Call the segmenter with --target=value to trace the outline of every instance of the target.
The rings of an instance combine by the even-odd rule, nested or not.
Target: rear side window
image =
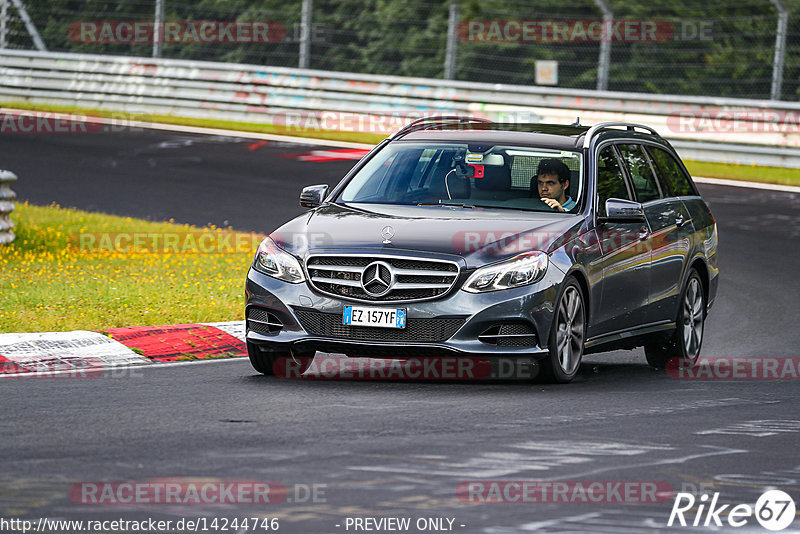
[[[620,154],[630,174],[633,186],[638,202],[643,203],[660,198],[660,194],[656,180],[651,167],[642,147],[642,146],[634,144],[623,144],[618,146]]]
[[[683,171],[680,165],[671,154],[664,150],[654,147],[648,147],[647,149],[656,165],[661,184],[665,186],[671,196],[690,196],[696,194],[688,176]]]
[[[605,203],[609,198],[615,198],[631,200],[618,159],[612,146],[608,146],[600,151],[598,159],[598,211],[600,216],[606,216],[606,211]]]

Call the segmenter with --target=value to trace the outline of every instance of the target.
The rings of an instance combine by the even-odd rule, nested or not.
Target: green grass
[[[99,330],[115,327],[239,320],[243,317],[245,276],[255,249],[262,236],[239,233],[212,227],[200,229],[187,225],[154,222],[61,208],[55,205],[44,207],[21,203],[12,215],[16,228],[17,240],[0,248],[0,332],[68,331],[78,329]],[[178,246],[152,247],[153,236],[161,244],[166,236],[176,236]],[[135,236],[144,236],[141,246],[133,248]],[[90,236],[95,245],[81,238]],[[200,236],[209,236],[206,241],[200,241]],[[115,247],[114,239],[121,238]]]
[[[786,185],[800,186],[800,169],[776,167],[754,166],[692,161],[684,161],[688,169],[693,176],[720,178]]]

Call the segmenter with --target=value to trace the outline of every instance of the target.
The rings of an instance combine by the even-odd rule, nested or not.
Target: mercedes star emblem
[[[381,261],[377,261],[370,264],[362,271],[361,282],[362,287],[367,294],[374,297],[379,297],[388,293],[391,289],[394,283],[394,273],[391,267],[388,263]]]
[[[383,244],[391,244],[391,239],[394,235],[394,230],[392,226],[386,226],[382,229],[381,234],[384,239]]]

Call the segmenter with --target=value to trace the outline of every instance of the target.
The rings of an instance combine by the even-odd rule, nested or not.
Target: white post
[[[156,58],[161,57],[163,49],[164,31],[164,16],[165,8],[164,4],[165,0],[156,0],[155,6],[153,39],[154,38],[152,55]]]
[[[457,0],[449,0],[449,15],[446,47],[445,62],[445,79],[455,79],[455,74],[457,51],[457,37],[458,13],[458,7]]]
[[[0,49],[5,49],[8,45],[8,30],[9,26],[8,21],[8,0],[0,0]]]
[[[783,72],[784,68],[788,18],[788,11],[783,4],[781,0],[771,0],[773,4],[779,12],[776,34],[776,41],[774,55],[772,79],[771,92],[771,100],[779,100],[781,97]]]
[[[300,29],[299,64],[299,68],[305,69],[309,68],[310,60],[311,29],[313,4],[312,0],[302,0],[301,20]]]
[[[48,51],[40,36],[36,27],[28,14],[26,9],[21,0],[12,0],[19,13],[20,17],[25,25],[27,30],[33,41],[36,48],[40,51]]]
[[[611,52],[611,40],[613,36],[613,14],[605,0],[594,0],[594,2],[603,13],[603,26],[604,30],[601,42],[598,63],[597,90],[602,91],[607,90],[608,86],[609,69]]]

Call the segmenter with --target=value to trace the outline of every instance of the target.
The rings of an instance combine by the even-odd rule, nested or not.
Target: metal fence
[[[52,51],[190,59],[373,74],[410,76],[480,82],[648,93],[735,97],[800,101],[800,0],[742,0],[726,4],[688,0],[481,0],[194,0],[95,0],[87,3],[62,0],[0,0],[0,48],[45,49]],[[245,35],[228,34],[221,27],[237,21]],[[210,33],[203,34],[202,23],[209,23]],[[133,26],[142,30],[137,38]]]
[[[579,115],[584,125],[610,120],[644,123],[656,128],[690,159],[800,168],[800,131],[797,127],[800,103],[632,93],[594,92],[587,100],[586,91],[350,73],[254,65],[134,57],[6,50],[0,53],[0,102],[25,102],[64,105],[85,109],[101,109],[120,113],[107,122],[96,117],[79,129],[88,133],[126,127],[131,114],[162,115],[278,125],[288,134],[303,135],[309,129],[350,131],[386,134],[418,116],[434,114],[460,114],[477,116],[500,122],[543,122],[569,124]],[[62,119],[52,114],[0,109],[0,133],[55,132]]]

